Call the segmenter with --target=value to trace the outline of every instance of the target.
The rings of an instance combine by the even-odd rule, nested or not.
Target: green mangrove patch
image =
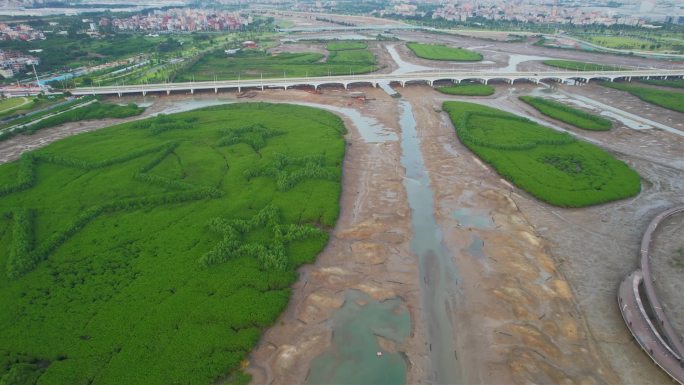
[[[172,115],[163,115],[66,138],[24,155],[16,162],[0,165],[0,317],[0,383],[53,384],[181,384],[244,383],[250,379],[239,368],[265,328],[272,324],[287,304],[298,266],[312,262],[324,246],[338,215],[345,128],[340,118],[328,112],[303,106],[247,103],[211,107]]]
[[[522,96],[518,98],[533,107],[543,114],[550,117],[561,121],[582,129],[594,131],[606,131],[612,129],[612,122],[609,120],[573,107],[546,98],[526,96]]]
[[[570,70],[575,71],[617,71],[621,68],[615,66],[584,62],[568,60],[546,60],[541,63],[546,65],[558,68]]]
[[[581,207],[608,202],[637,195],[640,191],[640,179],[638,174],[621,161],[594,145],[581,141],[566,133],[558,132],[521,117],[495,109],[473,103],[451,102],[443,103],[443,109],[448,112],[461,142],[483,160],[490,165],[504,178],[542,201],[561,207]]]
[[[634,85],[635,84],[612,82],[601,82],[600,84],[607,87],[627,92],[646,102],[668,109],[675,111],[684,112],[684,92],[672,90],[666,90],[649,87]]]
[[[210,81],[216,79],[228,80],[235,79],[286,77],[296,77],[357,74],[373,72],[378,69],[376,59],[368,48],[357,48],[357,43],[338,42],[328,44],[332,46],[327,57],[319,53],[286,53],[272,54],[262,51],[242,51],[232,55],[227,55],[221,50],[213,52],[203,56],[179,74],[175,80],[182,81]]]
[[[489,85],[468,83],[455,84],[457,85],[438,87],[437,90],[442,93],[451,95],[472,96],[488,96],[494,94],[495,90],[493,86]]]
[[[413,43],[407,43],[407,47],[417,56],[424,59],[446,61],[480,61],[484,58],[480,53],[459,47],[459,48],[450,47],[445,45],[416,43],[412,42]]]

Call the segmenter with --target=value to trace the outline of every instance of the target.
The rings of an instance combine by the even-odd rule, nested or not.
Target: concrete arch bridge
[[[544,81],[566,82],[571,79],[580,84],[596,80],[606,80],[606,81],[659,78],[666,79],[684,77],[684,69],[643,69],[639,70],[613,71],[582,71],[509,72],[485,71],[464,72],[460,71],[428,72],[419,72],[404,74],[373,74],[336,76],[280,78],[267,78],[190,82],[80,87],[68,90],[74,95],[117,95],[157,93],[186,92],[194,93],[195,91],[212,90],[216,93],[220,90],[233,90],[274,88],[309,87],[316,89],[323,86],[341,86],[347,89],[352,86],[365,85],[376,87],[381,84],[397,84],[403,87],[409,84],[427,84],[431,86],[438,82],[447,82],[458,83],[466,81],[474,81],[486,84],[492,81],[503,81],[511,84],[521,81],[537,83]]]

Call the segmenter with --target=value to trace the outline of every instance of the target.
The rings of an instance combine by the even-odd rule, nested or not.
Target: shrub
[[[291,157],[281,154],[277,154],[271,163],[259,168],[253,168],[245,170],[245,176],[248,180],[254,177],[263,176],[268,176],[275,177],[277,188],[281,191],[286,191],[292,188],[299,183],[305,180],[312,179],[333,180],[337,178],[337,174],[330,171],[325,168],[325,157],[323,154],[314,156],[296,157]],[[295,168],[289,166],[300,166]]]
[[[34,213],[31,209],[17,208],[12,211],[12,217],[14,224],[12,234],[12,242],[9,255],[6,264],[6,268],[7,276],[12,279],[20,276],[33,269],[38,262],[35,257],[34,250],[34,239],[33,235],[34,219]]]
[[[260,124],[255,124],[249,126],[226,130],[221,130],[220,133],[224,136],[219,139],[218,146],[226,146],[240,143],[244,143],[250,146],[257,154],[266,144],[266,139],[273,137],[282,135],[285,133],[278,130],[267,128]]]
[[[582,129],[596,131],[606,131],[612,129],[612,121],[601,117],[548,99],[538,97],[522,96],[519,99],[535,108],[543,114],[550,117],[564,122]]]
[[[456,85],[450,86],[438,87],[437,90],[442,93],[451,95],[474,96],[488,96],[494,94],[495,88],[490,85],[461,83]]]
[[[321,231],[313,227],[290,224],[282,225],[279,211],[274,205],[268,205],[251,218],[247,220],[236,219],[231,221],[220,218],[215,218],[210,222],[210,226],[213,230],[222,234],[223,238],[213,249],[203,255],[199,260],[201,265],[207,267],[225,262],[238,257],[247,256],[257,260],[264,270],[284,270],[289,264],[285,249],[285,245],[294,241],[324,235]],[[261,227],[266,227],[272,235],[270,242],[266,243],[247,243],[243,241],[246,234]]]
[[[20,165],[17,177],[17,181],[13,184],[0,186],[0,197],[32,187],[35,183],[36,179],[36,157],[31,153],[23,153],[20,158]]]
[[[411,43],[407,43],[407,47],[418,57],[431,60],[454,61],[481,61],[483,58],[480,53],[461,48],[455,48],[443,45],[433,44]]]

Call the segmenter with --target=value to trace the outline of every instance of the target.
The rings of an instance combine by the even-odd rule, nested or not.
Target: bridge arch
[[[368,80],[357,80],[355,81],[351,81],[347,83],[347,87],[354,85],[369,85],[373,87],[376,87],[376,83],[374,81]]]

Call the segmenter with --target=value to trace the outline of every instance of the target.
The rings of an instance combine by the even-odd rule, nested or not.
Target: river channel
[[[400,122],[402,134],[401,141],[402,156],[401,163],[405,169],[406,175],[404,182],[411,211],[411,224],[412,230],[411,249],[419,261],[423,314],[428,336],[430,362],[432,366],[431,382],[439,384],[453,384],[458,382],[456,347],[454,324],[451,317],[458,293],[457,287],[458,273],[452,257],[443,244],[441,228],[437,224],[434,214],[434,197],[420,147],[421,143],[411,105],[408,101],[401,101],[402,112]]]

